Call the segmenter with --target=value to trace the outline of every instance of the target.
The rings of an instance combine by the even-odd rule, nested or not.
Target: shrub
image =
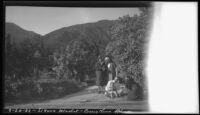
[[[28,80],[30,81],[16,82],[10,82],[6,81],[5,84],[5,91],[4,93],[5,101],[12,101],[18,99],[22,99],[20,100],[27,99],[46,98],[54,98],[62,96],[75,92],[79,90],[78,86],[72,81],[62,80],[56,80],[38,81],[34,81]]]
[[[114,25],[111,32],[112,34],[112,41],[107,45],[106,50],[106,55],[110,55],[113,59],[117,66],[119,73],[123,78],[128,77],[132,80],[139,85],[143,87],[144,82],[145,78],[144,70],[145,68],[145,60],[147,43],[148,39],[147,38],[149,30],[151,26],[150,25],[151,8],[140,8],[141,12],[141,14],[140,15],[136,15],[132,17],[128,15],[119,18]]]
[[[141,97],[137,95],[140,95],[142,91],[145,86],[145,79],[146,81],[145,73],[146,53],[148,42],[147,35],[148,37],[149,30],[151,27],[150,23],[151,21],[151,14],[152,9],[150,8],[140,8],[141,13],[140,15],[136,15],[132,17],[128,15],[126,16],[120,17],[116,22],[112,28],[111,32],[112,36],[112,41],[107,45],[106,50],[106,55],[110,55],[113,59],[117,66],[119,76],[120,76],[125,79],[128,78],[127,88],[131,90],[130,92],[130,96],[128,97]]]

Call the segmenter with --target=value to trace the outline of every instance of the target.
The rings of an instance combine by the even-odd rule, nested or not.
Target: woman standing
[[[98,87],[98,93],[102,93],[103,91],[104,80],[103,77],[103,70],[102,65],[103,67],[103,61],[99,55],[95,68],[96,70],[96,84]]]
[[[106,86],[109,79],[108,78],[108,70],[107,66],[105,62],[103,62],[102,67],[102,73],[103,81],[102,86],[103,84],[103,89],[106,89],[104,87]],[[102,93],[103,93],[103,92],[102,91]]]
[[[107,58],[106,56],[105,61],[107,64],[108,72],[109,80],[114,80],[115,76],[116,78],[116,71],[117,73],[116,68],[116,66],[114,62],[108,57]]]

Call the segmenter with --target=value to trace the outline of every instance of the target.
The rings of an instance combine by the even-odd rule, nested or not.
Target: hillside
[[[84,39],[90,43],[104,44],[108,42],[109,41],[111,37],[110,36],[110,30],[112,26],[114,23],[114,21],[105,20],[101,20],[103,21],[100,21],[93,23],[80,24],[72,26],[62,28],[49,33],[44,36],[43,35],[44,42],[46,46],[52,48],[56,48],[62,46],[64,46],[74,40],[83,39]]]
[[[7,37],[8,33],[14,41],[18,44],[27,39],[34,41],[32,38],[36,38],[41,37],[44,42],[45,46],[53,49],[58,48],[62,46],[65,46],[72,41],[77,40],[83,39],[90,43],[91,44],[98,44],[99,47],[102,48],[109,42],[111,38],[110,35],[110,30],[112,26],[114,23],[114,21],[108,20],[102,20],[97,22],[91,23],[79,24],[67,27],[64,27],[60,29],[53,31],[43,36],[40,35],[34,32],[26,30],[17,25],[16,24],[7,22],[5,26],[5,32]]]
[[[42,36],[34,32],[26,30],[15,24],[14,23],[6,22],[5,25],[5,35],[7,36],[9,34],[13,40],[17,43],[20,43],[25,40],[28,39],[36,38]]]

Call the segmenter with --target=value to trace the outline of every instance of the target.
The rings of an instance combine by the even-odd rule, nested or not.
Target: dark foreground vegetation
[[[75,81],[61,80],[53,80],[43,81],[39,81],[25,80],[27,81],[16,82],[12,82],[6,81],[5,88],[6,89],[4,94],[6,103],[7,102],[12,102],[16,100],[28,101],[32,100],[45,99],[51,99],[61,97],[71,93],[73,93],[81,90],[81,89]]]

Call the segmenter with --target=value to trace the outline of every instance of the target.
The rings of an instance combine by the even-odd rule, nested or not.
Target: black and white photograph
[[[150,77],[147,73],[148,57],[151,56],[149,50],[151,39],[151,33],[153,29],[153,24],[155,8],[151,2],[139,2],[131,7],[91,7],[77,6],[69,7],[68,5],[64,6],[26,5],[24,1],[24,5],[5,5],[4,44],[4,59],[3,94],[4,108],[9,112],[61,112],[66,113],[70,111],[78,113],[84,112],[89,113],[89,109],[94,110],[98,109],[102,112],[108,110],[114,110],[122,113],[126,111],[139,112],[148,112],[150,107],[149,102],[149,94],[151,94],[148,85]]]

